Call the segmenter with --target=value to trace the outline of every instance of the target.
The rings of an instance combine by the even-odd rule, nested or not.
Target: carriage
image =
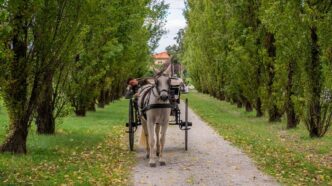
[[[192,123],[188,121],[188,99],[185,99],[184,111],[184,120],[181,119],[181,114],[180,106],[179,106],[181,101],[180,96],[181,96],[182,88],[181,86],[183,85],[182,80],[176,77],[174,77],[170,78],[169,102],[170,102],[169,106],[171,109],[171,115],[174,119],[168,123],[171,125],[178,125],[180,130],[184,130],[185,149],[187,152],[188,148],[188,131],[191,129]],[[139,116],[140,112],[135,104],[133,99],[130,99],[129,102],[128,122],[126,123],[126,127],[128,127],[128,131],[127,131],[129,139],[129,148],[132,152],[134,149],[134,141],[135,133],[138,127],[142,124]],[[149,81],[152,85],[155,81]]]

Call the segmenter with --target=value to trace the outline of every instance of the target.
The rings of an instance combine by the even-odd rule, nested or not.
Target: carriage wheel
[[[185,104],[185,149],[187,152],[188,148],[188,100],[186,97]]]
[[[129,125],[129,130],[128,134],[129,138],[129,147],[130,151],[133,151],[134,145],[134,134],[135,130],[134,125],[135,121],[134,120],[134,114],[133,101],[134,100],[130,99],[129,106],[129,123],[128,121]]]

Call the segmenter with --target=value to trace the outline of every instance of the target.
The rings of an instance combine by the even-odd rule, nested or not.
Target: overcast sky
[[[183,13],[183,9],[185,8],[184,0],[165,0],[166,3],[170,4],[168,18],[167,16],[166,30],[169,32],[163,36],[159,43],[159,47],[157,48],[155,52],[160,52],[164,51],[167,46],[175,44],[176,42],[174,39],[179,29],[183,28],[186,26],[186,22],[184,17],[182,13]]]

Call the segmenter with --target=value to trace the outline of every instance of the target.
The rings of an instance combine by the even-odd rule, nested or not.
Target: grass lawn
[[[126,140],[126,136],[124,125],[127,115],[127,100],[122,100],[114,103],[104,109],[99,109],[94,113],[88,113],[87,117],[78,117],[72,116],[64,118],[62,122],[56,126],[57,130],[55,136],[42,136],[36,135],[34,126],[31,127],[28,138],[28,154],[18,156],[7,154],[0,154],[0,185],[27,185],[31,184],[40,185],[59,185],[63,184],[72,185],[108,185],[128,185],[130,173],[130,168],[133,164],[134,157],[134,153],[129,153]],[[6,115],[3,110],[0,110],[0,141],[3,142],[7,128]]]
[[[286,122],[278,123],[269,123],[266,118],[256,118],[254,112],[248,114],[244,109],[240,109],[226,102],[222,102],[207,95],[196,93],[191,93],[182,97],[187,97],[191,108],[214,128],[224,138],[240,148],[254,160],[260,169],[275,177],[279,182],[289,185],[332,185],[332,128],[322,139],[311,139],[302,123],[298,128],[290,130],[285,130]]]

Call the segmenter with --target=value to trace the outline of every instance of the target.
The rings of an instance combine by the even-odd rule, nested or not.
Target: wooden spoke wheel
[[[134,100],[130,99],[129,106],[129,115],[128,119],[129,118],[128,124],[129,132],[128,130],[129,142],[129,147],[130,151],[133,151],[134,149],[134,137],[135,129],[136,125],[135,127],[134,112],[134,108],[133,101]]]

